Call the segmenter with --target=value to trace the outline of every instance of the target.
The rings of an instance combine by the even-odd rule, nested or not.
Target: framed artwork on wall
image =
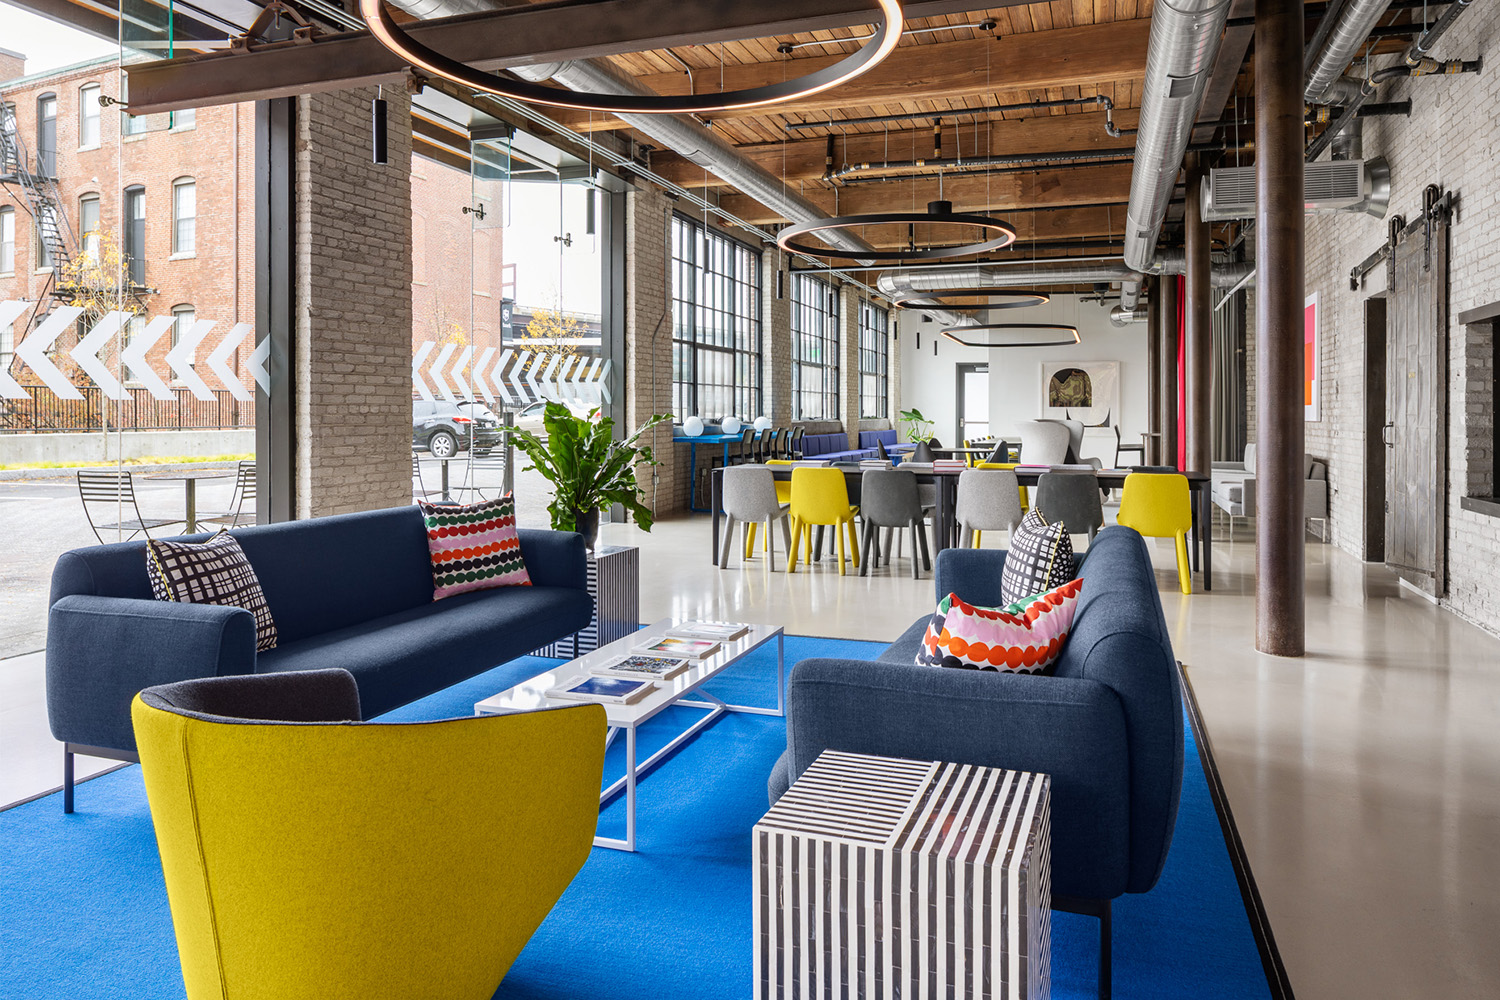
[[[1306,422],[1320,422],[1320,326],[1319,297],[1316,291],[1306,297],[1304,315],[1304,416]]]
[[[1120,363],[1116,361],[1067,361],[1042,362],[1042,402],[1041,417],[1053,419],[1075,418],[1088,426],[1109,427],[1118,424],[1120,415]]]

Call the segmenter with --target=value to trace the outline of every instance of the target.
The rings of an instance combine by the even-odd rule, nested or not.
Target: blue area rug
[[[751,997],[751,827],[767,808],[765,780],[785,744],[782,719],[730,714],[686,745],[640,784],[637,854],[598,849],[512,968],[496,997],[512,1000],[665,1000]],[[0,997],[45,1000],[181,998],[184,994],[156,848],[138,768],[132,766],[80,785],[77,814],[64,816],[56,794],[0,814]],[[1153,893],[1116,900],[1114,924],[1114,990],[1116,998],[1267,998],[1271,993],[1190,726],[1181,807],[1165,874]],[[1053,997],[1095,997],[1098,923],[1093,918],[1053,913]],[[472,714],[473,703],[559,662],[527,656],[386,716],[406,721]],[[770,644],[710,687],[717,696],[742,704],[774,704],[775,644]],[[875,657],[882,644],[788,637],[786,664],[811,656]],[[641,734],[642,758],[696,713],[674,708]],[[601,814],[601,833],[624,834],[619,799]],[[606,762],[606,782],[621,772],[617,746]]]

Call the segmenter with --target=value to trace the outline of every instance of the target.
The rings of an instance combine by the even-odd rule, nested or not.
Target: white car
[[[544,420],[546,401],[539,401],[525,407],[515,415],[514,425],[517,429],[528,430],[545,440],[546,436]],[[597,404],[584,404],[568,401],[564,403],[572,413],[580,417],[588,417],[591,411],[597,409]]]

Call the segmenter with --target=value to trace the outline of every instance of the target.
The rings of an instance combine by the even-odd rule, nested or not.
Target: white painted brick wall
[[[1500,558],[1500,520],[1460,509],[1459,502],[1465,492],[1486,481],[1479,466],[1492,460],[1485,447],[1470,441],[1493,420],[1493,402],[1480,379],[1489,373],[1478,349],[1488,343],[1472,336],[1454,320],[1462,311],[1500,299],[1500,169],[1500,74],[1487,68],[1483,74],[1396,81],[1382,88],[1377,101],[1412,100],[1411,118],[1384,117],[1365,120],[1364,155],[1385,157],[1392,163],[1393,191],[1390,211],[1413,219],[1419,214],[1423,188],[1434,183],[1458,193],[1459,207],[1451,228],[1449,316],[1448,537],[1448,606],[1489,628],[1500,628],[1500,589],[1494,586],[1494,566]],[[1332,496],[1331,539],[1344,550],[1359,554],[1363,528],[1363,299],[1385,290],[1385,267],[1372,271],[1362,292],[1349,291],[1349,271],[1387,238],[1387,222],[1367,216],[1342,214],[1310,217],[1307,235],[1307,289],[1319,291],[1322,308],[1322,420],[1307,425],[1307,453],[1328,460]],[[1500,4],[1475,4],[1437,46],[1434,57],[1471,59],[1488,52],[1500,33]]]
[[[295,158],[296,266],[295,420],[297,449],[294,509],[301,518],[410,504],[412,268],[409,99],[398,91],[388,94],[388,165],[371,164],[370,107],[375,87],[298,97]]]
[[[654,414],[672,412],[672,348],[673,326],[669,278],[671,201],[655,189],[641,185],[626,195],[626,337],[627,429],[633,431]],[[672,426],[664,423],[647,437],[660,466],[638,468],[637,479],[647,495],[643,502],[657,517],[687,509],[688,447],[672,444]]]

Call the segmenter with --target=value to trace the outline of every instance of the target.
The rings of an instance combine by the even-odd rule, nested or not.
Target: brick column
[[[761,291],[762,301],[763,411],[778,429],[791,423],[792,347],[790,326],[791,314],[791,278],[786,257],[778,248],[772,246],[763,251]],[[777,278],[780,271],[786,271],[782,297],[777,298]]]
[[[669,281],[671,201],[654,189],[640,186],[626,195],[626,396],[627,432],[639,427],[651,414],[672,412],[672,345],[673,327]],[[658,516],[686,509],[687,447],[672,445],[672,427],[663,424],[647,437],[660,466],[639,468],[637,475],[646,496],[642,502]],[[689,414],[674,414],[679,421]]]
[[[388,164],[371,163],[370,106],[375,87],[298,97],[295,158],[295,435],[297,454],[293,509],[302,518],[410,504],[412,268],[410,156],[411,150],[410,101],[398,88],[388,92]]]
[[[861,299],[852,285],[840,285],[839,290],[840,407],[840,413],[849,441],[849,449],[857,448],[860,416],[859,335],[859,314]]]

